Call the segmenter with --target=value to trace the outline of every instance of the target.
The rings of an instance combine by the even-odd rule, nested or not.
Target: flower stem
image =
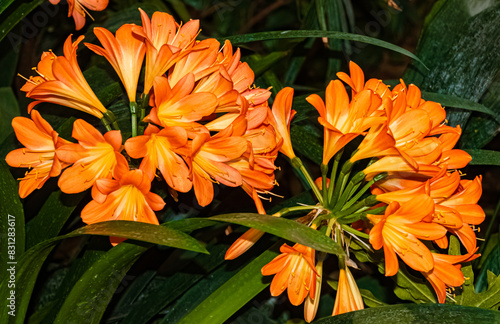
[[[329,206],[333,205],[332,204],[332,198],[334,190],[335,186],[336,187],[335,183],[338,166],[343,153],[343,149],[342,149],[338,152],[337,152],[334,158],[334,162],[330,178],[330,185],[328,189],[328,200],[324,202]]]
[[[142,96],[142,100],[140,108],[138,133],[142,135],[144,132],[145,127],[146,123],[143,121],[146,115],[146,107],[150,106],[149,105],[149,98],[150,98],[149,94],[144,94],[143,92]]]
[[[115,130],[119,130],[120,129],[117,122],[116,118],[114,114],[111,110],[107,110],[104,114],[104,116],[109,122]],[[107,125],[106,127],[108,130],[112,130],[112,129],[108,129]]]
[[[344,189],[352,169],[352,164],[348,159],[344,164],[340,173],[339,177],[336,182],[334,191],[330,201],[329,207],[333,209],[334,210],[340,210],[342,206],[337,206],[337,203],[341,194]]]
[[[328,190],[327,181],[328,165],[326,165],[322,163],[320,169],[321,167],[322,177],[322,189],[323,201],[326,202],[328,201],[328,195],[327,197]]]
[[[109,121],[104,115],[103,118],[100,119],[102,123],[106,129],[108,131],[109,131],[113,130]]]
[[[351,227],[347,225],[344,224],[340,226],[346,231],[354,235],[364,238],[369,239],[369,235],[360,231],[356,230]]]
[[[132,131],[132,137],[138,136],[137,135],[137,103],[135,102],[130,102],[131,123]]]
[[[293,207],[287,207],[282,209],[273,215],[273,216],[280,217],[286,214],[294,211],[305,210],[310,210],[315,209],[318,207],[316,206],[295,206]]]
[[[319,190],[319,189],[314,182],[309,173],[302,162],[299,157],[294,157],[291,161],[294,168],[300,171],[304,176],[306,180],[312,189],[316,197],[320,203],[322,206],[323,204],[323,199],[322,195]]]

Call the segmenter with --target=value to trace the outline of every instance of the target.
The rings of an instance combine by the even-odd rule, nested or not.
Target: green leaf
[[[416,53],[429,68],[429,71],[422,71],[414,67],[409,69],[404,78],[406,83],[413,83],[419,86],[422,90],[437,93],[460,97],[477,103],[485,94],[495,78],[500,68],[500,43],[495,41],[500,23],[498,19],[500,12],[500,3],[492,1],[479,6],[471,6],[471,2],[466,0],[448,0],[438,2],[428,20],[420,38]],[[447,109],[447,118],[450,125],[466,125],[472,112],[460,109]],[[462,134],[471,133],[466,126]],[[470,147],[477,147],[469,142]],[[491,104],[485,104],[492,109]]]
[[[15,26],[33,10],[45,1],[43,0],[33,0],[28,2],[20,1],[16,1],[15,5],[17,5],[11,13],[5,19],[5,16],[3,20],[0,24],[0,42],[12,29]],[[15,34],[9,34],[9,41],[18,43],[23,40],[22,36]]]
[[[451,107],[464,109],[472,111],[482,112],[491,116],[495,116],[497,114],[482,104],[466,99],[444,94],[422,91],[422,97],[423,99],[437,102],[446,107]]]
[[[4,1],[0,2],[0,14],[11,5],[14,1],[15,0],[2,0]]]
[[[0,142],[2,142],[6,139],[8,135],[14,132],[14,131],[11,125],[13,118],[20,115],[20,110],[17,101],[13,92],[10,87],[0,88]]]
[[[490,272],[497,276],[500,275],[500,246],[498,243],[493,250],[489,254],[487,258],[482,267],[475,286],[475,290],[478,292],[482,292],[486,288],[488,281],[488,273]]]
[[[471,159],[470,165],[494,165],[499,166],[500,164],[500,152],[498,151],[487,150],[471,149],[464,150],[472,156],[472,161]]]
[[[83,254],[83,256],[75,260],[71,265],[64,279],[56,293],[56,299],[50,304],[45,307],[51,308],[45,313],[45,317],[42,319],[44,324],[52,324],[73,287],[87,270],[102,257],[106,254],[107,251],[87,249]],[[29,318],[30,323],[35,314]]]
[[[322,164],[323,152],[323,146],[319,142],[319,137],[311,130],[312,126],[293,125],[291,128],[290,134],[293,145],[294,150],[300,153],[318,165]]]
[[[184,317],[179,323],[191,324],[192,323],[202,324],[223,323],[233,314],[242,307],[250,300],[270,284],[262,280],[261,268],[279,254],[271,249],[266,251],[256,258],[220,287],[200,304],[191,312]],[[281,241],[273,246],[276,248],[281,245]]]
[[[41,242],[57,236],[68,219],[81,200],[85,195],[85,193],[70,195],[62,193],[59,189],[51,193],[36,216],[26,224],[26,236],[27,238],[26,245],[28,249]]]
[[[224,282],[233,275],[237,269],[233,269],[228,272],[225,268],[216,270],[220,265],[224,263],[224,257],[227,247],[224,245],[217,244],[206,246],[211,255],[190,255],[183,251],[178,251],[178,257],[174,260],[181,261],[168,265],[173,273],[167,277],[157,276],[146,288],[137,301],[120,313],[124,318],[121,324],[143,324],[147,323],[167,305],[175,302],[174,306],[169,307],[167,317],[178,319],[171,322],[176,322],[191,309],[194,309],[196,300],[202,300],[204,295],[210,295],[210,289],[217,286],[217,282]]]
[[[396,324],[419,323],[433,324],[452,323],[474,323],[483,324],[497,323],[500,319],[500,313],[495,311],[487,310],[481,310],[476,308],[445,304],[401,304],[360,310],[339,315],[319,320],[314,322],[318,324],[334,324],[349,323],[364,324],[387,323]]]
[[[340,255],[344,254],[342,247],[330,238],[319,232],[307,226],[285,218],[257,214],[255,213],[233,213],[215,216],[208,218],[211,220],[233,223],[250,227],[281,237],[287,240],[305,245],[313,248],[319,251]]]
[[[133,264],[148,247],[123,243],[114,247],[110,250],[90,267],[83,275],[73,287],[70,293],[65,300],[54,322],[55,324],[62,323],[99,323],[112,297],[128,270]]]
[[[412,301],[416,303],[424,303],[435,302],[434,292],[425,284],[423,280],[410,275],[403,264],[400,264],[400,268],[397,274],[392,277],[396,284],[396,287],[394,288],[394,292],[400,299]]]
[[[10,274],[6,269],[12,266],[17,267],[15,263],[18,262],[24,251],[25,247],[24,211],[18,193],[18,186],[11,174],[8,166],[5,161],[1,160],[0,163],[0,234],[1,238],[0,259],[2,266],[0,273],[0,278],[10,278]],[[3,280],[4,284],[7,281]]]
[[[192,237],[182,232],[170,228],[166,226],[161,226],[145,223],[129,221],[124,221],[117,220],[113,221],[101,222],[82,227],[63,237],[68,237],[82,235],[93,235],[112,236],[125,238],[178,248],[203,253],[208,253],[204,246]]]
[[[306,30],[288,30],[286,31],[277,31],[254,33],[241,35],[237,35],[224,38],[230,40],[232,44],[240,44],[257,41],[276,39],[304,38],[313,37],[317,38],[320,37],[325,37],[335,39],[340,39],[360,42],[382,47],[402,54],[414,59],[423,64],[423,62],[415,55],[407,50],[393,44],[374,38],[356,34],[332,31]]]

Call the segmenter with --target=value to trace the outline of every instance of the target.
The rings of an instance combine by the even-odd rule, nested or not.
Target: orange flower
[[[297,243],[293,247],[283,244],[280,249],[282,254],[276,257],[261,269],[262,275],[275,275],[270,286],[271,296],[279,296],[284,290],[288,288],[288,297],[291,303],[296,306],[300,305],[308,295],[311,298],[315,298],[316,280],[317,273],[315,267],[315,250]]]
[[[58,183],[61,190],[66,193],[76,193],[81,192],[91,187],[96,180],[103,178],[109,178],[128,171],[128,164],[124,156],[120,154],[122,147],[122,139],[120,131],[110,131],[103,135],[86,121],[79,119],[74,122],[72,136],[80,143],[63,145],[56,150],[57,157],[61,160],[68,163],[74,163],[74,165],[63,172]]]
[[[446,298],[446,291],[447,287],[460,287],[465,281],[463,274],[460,270],[460,263],[471,261],[480,256],[480,254],[474,254],[477,248],[472,252],[465,255],[447,255],[432,253],[434,264],[434,268],[430,271],[422,273],[426,279],[430,282],[437,295],[439,303],[444,303]]]
[[[373,79],[368,80],[365,84],[364,80],[365,80],[363,71],[357,64],[352,61],[349,61],[350,76],[343,72],[339,72],[336,74],[339,79],[343,81],[351,87],[352,92],[353,96],[358,93],[364,90],[371,90],[377,95],[381,98],[386,98],[391,97],[391,92],[387,86],[381,80]]]
[[[32,170],[26,173],[25,177],[20,179],[19,190],[19,194],[21,198],[25,198],[36,189],[40,189],[49,178],[58,176],[61,172],[68,164],[60,161],[55,154],[56,149],[69,142],[59,137],[57,132],[40,116],[39,112],[35,110],[31,115],[31,119],[23,117],[17,117],[13,119],[12,123],[17,139],[26,147],[11,151],[6,157],[6,162],[12,167],[26,167]]]
[[[296,113],[295,110],[291,109],[293,100],[293,95],[294,91],[293,88],[287,87],[279,91],[276,97],[272,107],[272,113],[274,117],[275,124],[274,125],[277,132],[283,141],[280,151],[281,152],[291,159],[295,158],[295,156],[291,142],[290,135],[290,127],[291,121]]]
[[[320,114],[318,120],[324,127],[324,139],[323,164],[327,165],[331,158],[342,148],[353,139],[372,126],[383,122],[386,117],[380,117],[370,116],[379,106],[380,99],[376,99],[371,90],[364,90],[356,94],[350,102],[344,86],[338,79],[330,82],[326,90],[326,103],[316,94],[311,95],[305,99],[316,108]]]
[[[189,158],[191,166],[193,186],[198,203],[202,206],[208,205],[213,200],[213,182],[217,183],[221,183],[227,186],[236,187],[241,186],[243,182],[241,174],[234,168],[224,163],[238,158],[247,151],[247,142],[243,137],[235,136],[228,136],[222,132],[212,137],[207,133],[201,133],[196,136],[192,142],[192,150]]]
[[[423,221],[434,213],[434,203],[432,199],[426,195],[416,195],[414,198],[401,205],[397,202],[392,202],[387,208],[384,215],[368,215],[368,219],[375,225],[371,230],[369,240],[372,246],[377,250],[384,248],[385,262],[385,272],[386,276],[391,276],[396,274],[399,268],[398,262],[396,254],[408,265],[415,270],[427,272],[433,268],[433,260],[430,250],[418,239],[433,240],[441,238],[446,235],[446,229],[440,225]]]
[[[140,167],[149,177],[152,181],[154,178],[156,169],[159,169],[168,185],[175,190],[182,192],[187,192],[191,189],[192,184],[189,178],[189,171],[185,163],[181,157],[174,152],[187,145],[188,139],[186,131],[180,127],[172,127],[160,129],[150,124],[146,129],[143,136],[139,136],[128,139],[125,144],[125,149],[130,156],[135,159],[143,158]]]
[[[113,220],[122,220],[142,222],[159,225],[158,220],[154,212],[163,209],[165,203],[161,197],[154,193],[150,192],[151,184],[147,175],[141,170],[131,170],[121,174],[117,174],[117,179],[98,179],[95,183],[92,192],[93,201],[86,205],[81,213],[82,220],[87,224]]]
[[[195,128],[201,126],[196,122],[213,113],[217,105],[217,99],[215,95],[207,92],[195,93],[191,93],[195,85],[195,79],[193,73],[189,73],[172,88],[171,88],[168,80],[162,76],[155,79],[154,91],[154,106],[151,111],[146,120],[165,127],[172,126],[180,126],[186,128]]]
[[[94,33],[104,47],[102,48],[93,44],[85,43],[86,46],[97,54],[105,57],[113,67],[123,84],[125,88],[130,102],[136,102],[136,91],[139,77],[146,49],[144,43],[139,36],[135,35],[132,31],[136,25],[132,24],[124,24],[116,32],[116,37],[105,28],[98,27],[94,28]]]
[[[62,105],[88,113],[101,119],[106,110],[92,90],[85,79],[76,59],[76,51],[79,43],[83,40],[84,36],[80,36],[73,44],[70,35],[65,42],[64,47],[64,56],[57,56],[51,52],[44,52],[37,70],[39,76],[31,77],[21,90],[27,92],[26,96],[33,99],[40,100],[31,103],[27,108],[30,113],[34,106],[42,102],[49,102]]]
[[[195,42],[196,37],[199,31],[199,20],[192,20],[181,26],[177,24],[172,16],[166,13],[160,12],[155,12],[150,20],[148,16],[143,10],[139,8],[141,15],[142,23],[143,27],[134,27],[133,32],[145,39],[147,48],[146,53],[145,84],[144,89],[144,93],[149,93],[154,81],[155,77],[162,75],[184,55],[186,55]]]
[[[102,11],[108,6],[109,0],[68,0],[69,9],[68,13],[68,17],[73,16],[75,23],[75,29],[80,30],[85,24],[85,19],[86,13],[93,19],[85,8],[95,11]],[[58,4],[61,0],[48,0],[54,5]]]
[[[358,287],[347,265],[340,269],[337,292],[336,296],[335,303],[332,315],[333,316],[357,310],[364,309],[363,301]]]

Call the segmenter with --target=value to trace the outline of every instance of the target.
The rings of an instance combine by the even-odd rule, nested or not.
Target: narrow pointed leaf
[[[156,244],[163,245],[204,253],[208,253],[202,244],[190,236],[184,233],[167,227],[144,223],[128,221],[108,221],[85,226],[74,231],[66,236],[91,235],[113,236],[137,240]]]
[[[470,163],[472,165],[494,165],[499,166],[500,164],[500,152],[498,151],[489,150],[471,149],[466,149],[465,151],[471,155],[472,159]]]
[[[325,37],[335,39],[340,39],[361,42],[385,48],[402,54],[414,59],[423,64],[423,63],[419,58],[409,51],[393,44],[374,38],[357,34],[332,31],[310,30],[287,30],[285,31],[277,31],[254,33],[241,35],[237,35],[225,38],[229,40],[234,44],[240,44],[257,41],[277,39],[303,38],[314,37],[316,38],[321,37]]]
[[[440,324],[443,323],[472,323],[483,324],[496,323],[500,321],[500,312],[489,310],[482,310],[477,308],[446,304],[401,304],[367,309],[347,313],[319,320],[314,322],[318,324],[330,324],[353,323],[362,324],[385,323],[399,324],[414,323]]]
[[[495,117],[496,113],[487,107],[482,104],[466,99],[454,96],[432,92],[422,91],[422,97],[423,99],[437,102],[446,107],[451,107],[465,109],[467,110],[481,112]]]
[[[45,1],[43,0],[33,0],[28,2],[20,1],[16,1],[16,6],[19,2],[19,5],[10,13],[8,17],[3,17],[3,20],[0,24],[0,42],[11,30],[15,26],[33,10]],[[11,42],[15,42],[17,43],[22,41],[22,35],[12,34],[8,37],[11,37]]]
[[[262,215],[254,213],[233,213],[210,217],[209,219],[219,221],[233,223],[250,227],[281,237],[290,241],[302,244],[313,248],[320,251],[339,255],[345,253],[340,245],[325,235],[304,225],[288,219],[266,215]]]
[[[201,324],[223,323],[233,314],[246,304],[250,300],[270,284],[268,281],[263,281],[263,277],[261,273],[261,268],[279,254],[273,250],[275,249],[270,249],[261,254],[208,297],[191,312],[184,317],[179,323],[186,324],[196,323]],[[273,246],[277,249],[281,242]]]

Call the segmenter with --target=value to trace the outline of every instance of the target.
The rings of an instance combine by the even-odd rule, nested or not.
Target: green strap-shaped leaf
[[[485,106],[479,103],[466,99],[450,95],[443,94],[431,92],[422,91],[422,99],[438,102],[444,106],[464,109],[481,112],[495,117],[497,114]]]
[[[0,278],[2,278],[2,283],[6,284],[11,277],[11,273],[15,276],[15,271],[11,272],[6,271],[12,267],[17,268],[17,263],[24,251],[25,246],[24,211],[18,193],[18,186],[15,180],[10,173],[9,168],[4,160],[0,160],[0,239],[1,243],[0,250],[0,261],[2,266],[0,272]]]
[[[179,323],[186,324],[193,324],[191,323],[204,324],[222,323],[226,320],[266,287],[270,284],[263,281],[263,277],[261,273],[261,268],[272,260],[272,259],[279,254],[272,249],[269,249],[256,258],[230,279],[207,298],[192,311],[183,318]],[[279,243],[273,246],[276,248],[282,243]]]
[[[500,152],[498,151],[487,150],[475,149],[466,149],[465,151],[471,155],[472,159],[470,163],[472,165],[494,165],[499,166],[500,164]]]
[[[254,213],[233,213],[210,217],[209,219],[219,221],[233,223],[250,227],[272,234],[290,241],[302,244],[313,248],[319,251],[340,255],[344,253],[341,246],[330,238],[319,232],[307,226],[285,218],[275,217],[267,215],[262,215]]]
[[[15,25],[16,25],[24,18],[33,10],[45,1],[43,0],[33,0],[28,2],[20,1],[16,1],[15,5],[19,5],[14,9],[14,11],[10,13],[8,17],[2,17],[2,21],[0,24],[0,42],[10,32]],[[12,40],[19,43],[21,35],[15,35],[16,38]]]
[[[80,228],[65,236],[92,235],[114,236],[142,241],[162,245],[203,253],[208,253],[204,246],[195,239],[188,235],[180,231],[171,229],[169,227],[137,222],[127,221],[108,221],[90,225]]]
[[[0,14],[11,5],[14,1],[15,0],[2,0],[0,3]]]
[[[263,32],[231,36],[223,39],[229,39],[234,44],[239,44],[257,41],[277,39],[303,38],[314,37],[324,37],[336,39],[341,39],[360,42],[369,44],[381,47],[400,53],[416,60],[425,66],[419,58],[409,51],[393,44],[374,38],[356,34],[331,31],[309,30],[289,30],[285,31],[279,31]]]
[[[0,142],[3,142],[8,135],[14,132],[14,131],[11,125],[12,119],[20,114],[20,110],[15,96],[11,88],[9,87],[2,87],[0,90]]]
[[[401,304],[367,309],[347,313],[319,320],[314,322],[318,324],[337,324],[350,323],[363,324],[386,323],[397,324],[420,323],[432,324],[453,323],[472,323],[483,324],[498,323],[500,320],[500,313],[496,311],[446,304]]]
[[[85,193],[70,195],[62,193],[59,189],[51,193],[36,216],[26,224],[27,249],[32,247],[41,242],[57,236],[68,219],[78,204],[85,195]]]
[[[11,317],[6,312],[0,313],[0,323],[23,323],[30,300],[32,291],[37,277],[41,267],[46,258],[57,242],[63,239],[73,237],[84,235],[94,235],[113,236],[139,240],[150,243],[164,245],[204,253],[208,253],[202,244],[193,238],[183,232],[171,229],[165,226],[160,226],[144,223],[124,221],[109,221],[86,226],[76,230],[68,234],[50,239],[35,246],[22,255],[21,259],[16,266],[16,301],[17,305],[16,309],[17,313],[16,317]],[[10,296],[10,290],[5,280],[0,287],[0,297],[4,300]],[[124,243],[122,244],[129,246],[130,254],[135,258],[136,245]],[[150,246],[139,246],[142,252],[147,250]],[[131,266],[133,261],[129,261]]]
[[[54,323],[99,323],[112,297],[128,270],[133,264],[148,247],[124,243],[120,244],[113,248],[91,266],[77,282],[66,299],[57,316]]]

